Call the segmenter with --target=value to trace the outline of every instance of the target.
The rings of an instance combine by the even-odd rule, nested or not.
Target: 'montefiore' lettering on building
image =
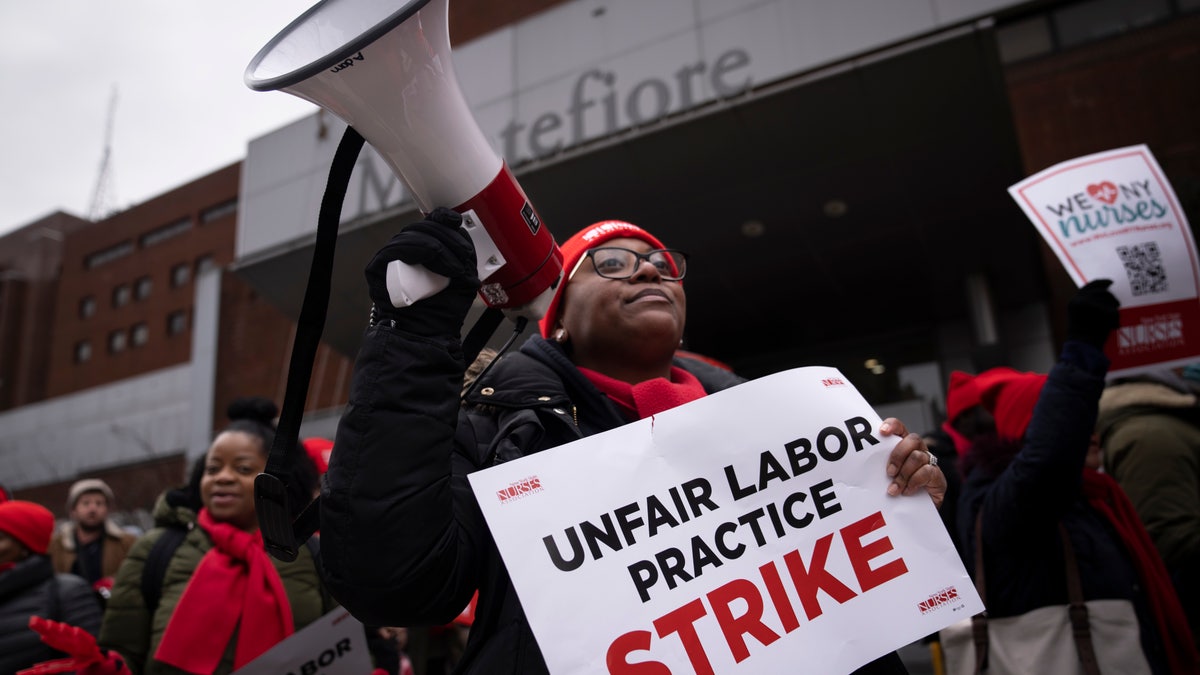
[[[703,103],[705,82],[716,98],[728,98],[746,91],[752,85],[752,78],[746,70],[751,64],[750,54],[742,48],[732,48],[720,54],[711,64],[701,61],[679,67],[669,79],[647,78],[635,83],[626,90],[620,88],[616,73],[593,68],[580,73],[571,86],[570,100],[563,112],[548,111],[537,116],[531,123],[512,120],[499,132],[500,150],[510,166],[530,157],[539,158],[592,139],[612,134],[625,127],[649,123],[670,114],[686,110]],[[354,171],[359,187],[356,209],[346,216],[352,218],[398,206],[410,199],[403,183],[372,153],[364,152]]]
[[[571,87],[571,99],[563,113],[553,111],[545,112],[529,123],[513,120],[500,131],[504,155],[512,164],[523,158],[525,148],[535,158],[549,155],[588,139],[609,135],[621,128],[649,123],[671,113],[688,109],[699,104],[702,86],[706,80],[716,98],[725,98],[740,94],[751,86],[752,78],[741,72],[751,64],[750,53],[740,48],[733,48],[719,55],[711,65],[702,61],[685,65],[676,70],[672,81],[656,78],[644,79],[623,92],[618,89],[617,74],[592,68],[580,74]],[[524,138],[524,148],[518,146]]]

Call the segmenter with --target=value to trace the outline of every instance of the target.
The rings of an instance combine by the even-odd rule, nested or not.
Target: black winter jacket
[[[479,592],[475,619],[458,672],[493,675],[546,673],[546,666],[519,600],[467,480],[468,473],[626,424],[619,410],[580,373],[557,344],[533,335],[518,352],[500,358],[459,405],[465,367],[457,341],[424,338],[379,325],[368,328],[355,368],[348,406],[339,424],[331,463],[322,492],[322,555],[333,595],[359,619],[370,625],[420,626],[449,623],[467,604],[476,588]],[[709,394],[740,383],[742,378],[698,360],[678,358],[676,364],[695,375]],[[900,661],[892,654],[885,659],[894,668]]]
[[[1064,562],[1057,524],[1061,520],[1068,532],[1077,559],[1084,599],[1126,599],[1132,601],[1141,624],[1143,648],[1154,673],[1166,673],[1155,625],[1139,585],[1137,572],[1119,537],[1103,515],[1090,506],[1082,491],[1082,474],[1090,437],[1095,429],[1100,399],[1109,362],[1099,350],[1079,342],[1066,342],[1059,362],[1052,368],[1038,400],[1025,435],[1024,444],[1010,462],[990,470],[985,458],[968,457],[976,467],[967,474],[959,502],[958,525],[967,570],[975,570],[975,519],[981,507],[988,616],[995,618],[1014,616],[1041,607],[1068,603]]]
[[[16,566],[0,574],[0,675],[9,675],[40,662],[65,657],[63,653],[48,647],[36,632],[29,628],[30,616],[63,622],[80,628],[95,636],[100,628],[102,610],[98,597],[89,584],[82,578],[71,574],[55,574],[49,556],[33,555],[19,562]]]

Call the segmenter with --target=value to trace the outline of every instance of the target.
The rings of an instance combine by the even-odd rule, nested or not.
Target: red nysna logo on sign
[[[922,615],[958,600],[959,596],[955,587],[950,586],[933,594],[927,599],[918,603],[918,608]]]
[[[1089,184],[1086,189],[1089,195],[1093,198],[1110,205],[1116,201],[1118,194],[1117,186],[1109,181],[1104,181],[1098,184]]]
[[[847,384],[843,379],[839,378],[828,378],[821,381],[824,387],[839,386],[843,386]]]
[[[503,504],[511,503],[530,495],[544,490],[539,477],[535,475],[511,482],[507,487],[497,491],[497,496],[500,503]]]

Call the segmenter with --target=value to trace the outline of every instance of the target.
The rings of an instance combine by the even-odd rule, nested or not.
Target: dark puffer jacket
[[[467,474],[626,424],[617,408],[578,371],[558,345],[533,335],[518,352],[502,357],[470,393],[463,407],[458,404],[465,369],[457,341],[422,338],[385,326],[369,327],[356,364],[348,406],[340,423],[322,497],[322,555],[333,595],[359,619],[373,625],[437,625],[451,621],[479,589],[475,621],[458,672],[493,675],[546,673],[546,665],[491,535],[468,483]],[[694,374],[710,394],[744,381],[725,370],[694,359],[677,359],[676,364]],[[895,654],[881,660],[903,672]]]
[[[1068,603],[1063,554],[1056,523],[1063,522],[1077,557],[1084,599],[1126,599],[1132,601],[1142,627],[1143,648],[1155,673],[1166,673],[1161,645],[1132,561],[1110,523],[1086,501],[1082,488],[1082,473],[1108,365],[1102,353],[1087,344],[1068,342],[1058,363],[1051,370],[1033,412],[1022,446],[1010,462],[987,457],[967,457],[971,465],[960,496],[958,523],[967,570],[975,570],[974,543],[976,514],[983,508],[983,540],[988,616],[998,618],[1017,615],[1041,607]],[[985,452],[982,445],[971,453]]]
[[[36,632],[29,628],[29,618],[34,616],[66,623],[83,629],[94,636],[99,633],[102,610],[98,597],[87,582],[78,576],[66,574],[55,575],[49,556],[35,555],[17,563],[15,567],[0,573],[0,675],[12,675],[22,669],[44,661],[60,658],[66,655],[48,647]]]

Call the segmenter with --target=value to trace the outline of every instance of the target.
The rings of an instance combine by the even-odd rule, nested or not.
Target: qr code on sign
[[[1138,245],[1118,246],[1116,250],[1125,268],[1133,295],[1138,296],[1157,293],[1162,293],[1168,291],[1168,284],[1159,249],[1155,242],[1148,242]]]

